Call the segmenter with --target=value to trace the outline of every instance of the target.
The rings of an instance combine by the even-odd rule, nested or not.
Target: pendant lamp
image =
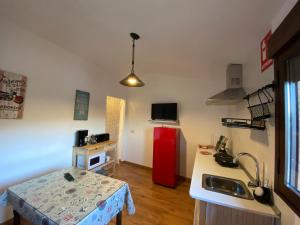
[[[130,35],[132,39],[133,44],[132,45],[132,62],[131,73],[126,77],[122,80],[120,81],[120,85],[121,84],[128,87],[141,87],[145,85],[143,81],[139,79],[137,75],[134,72],[134,62],[135,44],[135,40],[137,40],[141,37],[138,34],[134,33],[130,33]]]

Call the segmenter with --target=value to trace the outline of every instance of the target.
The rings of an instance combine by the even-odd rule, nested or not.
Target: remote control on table
[[[69,181],[74,181],[75,180],[73,176],[69,173],[65,173],[64,176],[65,179]]]

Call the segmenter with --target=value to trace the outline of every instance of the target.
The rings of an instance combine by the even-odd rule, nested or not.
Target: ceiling
[[[162,74],[184,76],[201,76],[198,71],[210,65],[233,63],[245,63],[250,53],[259,46],[259,41],[270,26],[272,18],[285,1],[283,0],[173,0],[54,0],[0,0],[0,15],[24,28],[28,29],[42,37],[102,67],[113,75],[124,77],[130,70],[131,41],[129,35],[130,31],[140,34],[141,38],[136,44],[136,72],[143,75]]]

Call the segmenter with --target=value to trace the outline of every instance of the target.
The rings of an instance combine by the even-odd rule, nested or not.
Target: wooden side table
[[[117,157],[117,143],[114,141],[108,141],[104,142],[80,147],[73,147],[73,152],[72,163],[73,167],[78,167],[77,160],[79,156],[83,156],[84,158],[84,168],[82,169],[93,171],[95,172],[101,169],[104,169],[107,173],[108,171],[108,176],[114,176],[115,172],[115,169],[118,158]],[[105,152],[107,156],[110,156],[110,160],[106,161],[102,164],[94,168],[90,169],[89,168],[89,159],[94,156],[104,152]]]

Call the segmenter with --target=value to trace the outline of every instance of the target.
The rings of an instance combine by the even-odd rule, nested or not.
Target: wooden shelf
[[[175,125],[180,125],[179,120],[174,121],[172,120],[148,120],[149,122],[157,124],[164,124],[169,125],[173,125],[177,126]]]
[[[114,176],[114,173],[108,173],[107,176],[112,177]]]
[[[103,170],[108,174],[106,175],[112,177],[114,174],[114,165],[111,164],[115,163],[115,160],[111,160],[94,168],[89,171],[91,171],[95,172],[101,170]],[[112,167],[107,169],[105,167],[109,166],[112,165]]]
[[[98,166],[97,168],[102,168],[106,166],[112,164],[110,163],[115,163],[115,160],[111,160],[107,162]]]
[[[78,147],[74,146],[73,148],[77,148],[80,149],[84,148],[86,150],[91,151],[96,150],[102,148],[109,147],[110,145],[114,145],[117,143],[114,141],[107,141],[103,142],[95,144],[89,144],[84,146]]]

